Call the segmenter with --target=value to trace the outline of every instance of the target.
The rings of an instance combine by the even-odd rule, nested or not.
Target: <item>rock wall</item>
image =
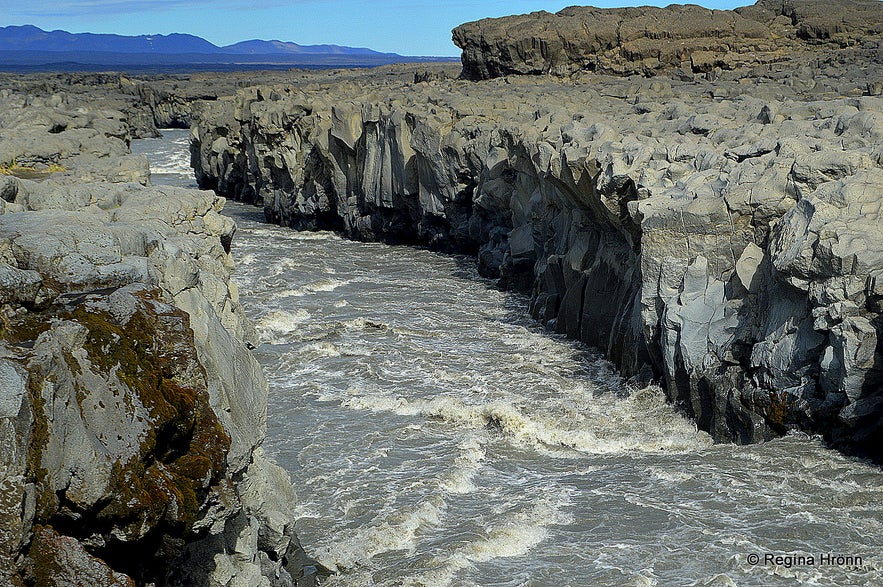
[[[197,73],[139,76],[116,73],[77,73],[13,74],[0,72],[0,99],[4,110],[11,108],[21,115],[23,106],[29,107],[24,119],[37,116],[37,111],[48,106],[64,117],[76,119],[72,128],[89,128],[87,118],[102,120],[106,112],[116,112],[114,125],[124,133],[115,135],[128,144],[131,139],[160,136],[159,128],[188,128],[190,124],[190,109],[193,102],[214,100],[221,95],[232,95],[238,88],[256,84],[254,72]],[[260,77],[263,81],[288,80],[298,77],[297,72],[261,72]],[[3,111],[3,128],[12,128],[8,114]],[[42,127],[44,121],[35,120],[33,126]],[[125,154],[126,150],[114,153],[115,159]],[[56,154],[64,155],[65,150],[60,148]],[[58,126],[55,131],[59,133],[63,126]],[[38,142],[47,142],[45,136]],[[106,143],[101,137],[97,143]]]
[[[672,5],[665,8],[647,7],[606,9],[572,6],[554,14],[543,12],[466,23],[453,30],[453,42],[462,49],[463,77],[476,80],[515,74],[544,74],[567,75],[582,71],[622,74],[653,74],[662,70],[678,68],[686,71],[705,72],[715,68],[734,69],[745,65],[778,62],[800,52],[830,51],[831,46],[846,46],[868,42],[878,47],[883,33],[883,13],[877,0],[760,0],[754,5],[730,11],[711,10],[695,5]]]
[[[842,449],[880,459],[883,362],[880,343],[883,258],[878,222],[883,190],[883,100],[866,94],[868,71],[833,58],[763,67],[729,76],[720,72],[694,79],[639,80],[594,76],[562,83],[540,78],[515,77],[478,83],[427,79],[399,70],[320,76],[311,84],[250,88],[233,97],[195,107],[191,158],[200,183],[226,196],[263,204],[268,219],[300,229],[331,228],[354,238],[425,244],[439,249],[476,253],[483,272],[531,293],[531,312],[550,328],[599,347],[627,374],[661,382],[669,398],[721,441],[757,442],[796,428],[822,434]]]
[[[15,153],[16,165],[5,166],[0,177],[0,437],[5,448],[0,454],[0,585],[242,585],[311,585],[315,577],[294,533],[292,511],[295,495],[286,473],[266,458],[260,446],[266,431],[267,384],[249,348],[256,338],[240,307],[236,290],[230,281],[233,222],[219,214],[224,201],[210,192],[118,182],[115,172],[95,181],[101,170],[119,168],[127,158],[128,123],[121,112],[67,108],[63,97],[27,98],[6,93],[0,153]],[[102,165],[96,167],[92,153],[104,153]],[[45,163],[64,164],[61,171]]]

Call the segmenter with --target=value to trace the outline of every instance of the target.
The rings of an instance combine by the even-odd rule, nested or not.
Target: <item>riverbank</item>
[[[0,579],[4,585],[81,584],[86,576],[103,585],[311,585],[316,577],[294,534],[292,512],[296,499],[287,474],[266,457],[261,447],[266,431],[267,383],[249,348],[255,343],[254,328],[244,317],[230,276],[233,266],[229,251],[236,225],[219,214],[224,200],[209,192],[168,187],[151,187],[148,159],[128,152],[137,123],[102,98],[106,90],[36,95],[5,88],[0,99],[0,159],[8,162],[0,176],[0,379],[0,436],[8,448],[0,457]]]

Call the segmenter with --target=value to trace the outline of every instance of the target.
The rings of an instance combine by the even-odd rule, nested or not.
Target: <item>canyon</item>
[[[466,24],[453,32],[463,51],[463,68],[446,64],[392,65],[375,69],[149,76],[114,74],[0,75],[0,436],[8,448],[0,457],[0,581],[14,585],[69,584],[87,576],[102,584],[312,585],[325,571],[304,553],[293,530],[296,496],[288,476],[264,454],[268,385],[251,351],[259,342],[231,280],[235,225],[220,213],[225,197],[261,206],[268,221],[300,230],[333,230],[353,239],[411,245],[476,256],[481,273],[529,296],[530,314],[548,329],[595,347],[635,384],[659,383],[669,401],[719,442],[758,443],[797,430],[820,435],[836,449],[880,463],[883,458],[883,238],[879,225],[883,188],[883,59],[878,2],[840,2],[833,18],[815,2],[762,2],[734,12],[683,8],[610,11],[575,9]],[[191,128],[191,163],[202,191],[153,185],[147,160],[130,152],[131,141],[168,127]],[[706,23],[701,27],[663,27],[671,20]]]
[[[439,250],[476,253],[483,273],[530,294],[532,315],[555,330],[599,348],[628,376],[662,382],[669,398],[719,441],[758,442],[798,429],[821,434],[844,450],[879,459],[883,374],[879,339],[883,258],[878,222],[882,175],[879,41],[819,50],[781,62],[706,72],[678,68],[666,75],[627,77],[582,72],[566,77],[512,75],[478,82],[462,80],[443,68],[414,73],[398,67],[381,72],[317,74],[315,81],[245,88],[232,97],[197,104],[193,112],[193,165],[200,185],[232,198],[263,205],[268,219],[297,229],[335,229],[352,238],[425,245]]]

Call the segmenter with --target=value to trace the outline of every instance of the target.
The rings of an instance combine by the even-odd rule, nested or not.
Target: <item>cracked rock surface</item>
[[[759,0],[756,4],[732,10],[712,10],[696,5],[673,5],[663,8],[645,6],[640,7],[601,9],[588,6],[572,6],[553,14],[543,11],[530,14],[487,19],[463,24],[453,30],[453,42],[462,49],[463,76],[468,79],[486,79],[513,74],[543,74],[568,75],[581,71],[615,74],[648,74],[671,69],[704,72],[717,68],[731,70],[750,65],[787,61],[796,54],[820,54],[832,48],[868,43],[877,47],[883,28],[883,14],[877,0]]]
[[[192,158],[199,183],[226,196],[262,204],[269,220],[301,229],[333,229],[357,239],[412,243],[477,254],[482,271],[531,294],[531,313],[551,328],[601,348],[627,374],[661,382],[672,400],[720,441],[757,442],[796,429],[819,433],[843,449],[880,459],[883,362],[881,351],[881,237],[879,219],[883,189],[883,100],[869,91],[882,72],[880,56],[863,45],[728,72],[719,69],[700,75],[680,73],[649,78],[583,75],[564,80],[528,75],[472,83],[395,67],[369,72],[332,72],[293,84],[245,88],[234,97],[194,105]]]

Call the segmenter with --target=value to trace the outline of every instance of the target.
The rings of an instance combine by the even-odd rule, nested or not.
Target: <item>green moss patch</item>
[[[124,324],[99,303],[110,291],[93,292],[43,310],[14,314],[0,324],[0,333],[29,368],[28,393],[34,416],[28,455],[28,477],[37,487],[37,509],[34,523],[54,527],[58,533],[81,539],[100,534],[108,541],[107,546],[89,551],[115,568],[146,582],[160,580],[164,572],[160,549],[168,540],[186,542],[211,487],[225,479],[230,439],[210,405],[206,374],[199,361],[187,314],[162,302],[160,291],[134,291],[135,310]],[[74,321],[87,329],[84,345],[86,362],[76,349],[62,349],[59,367],[70,375],[81,411],[87,406],[90,392],[83,384],[89,369],[131,399],[129,405],[142,405],[147,413],[147,434],[138,439],[137,453],[125,461],[113,462],[108,496],[86,512],[67,501],[63,491],[56,493],[42,462],[52,429],[42,397],[48,380],[55,376],[42,371],[34,356],[35,341],[52,329],[53,322]],[[72,522],[68,509],[77,513],[77,522]]]
[[[166,306],[148,294],[139,302],[140,306],[125,325],[119,324],[110,314],[80,306],[71,312],[69,318],[87,327],[88,333],[84,347],[93,366],[106,374],[112,371],[149,412],[152,423],[138,456],[125,463],[114,463],[114,489],[121,493],[98,513],[100,518],[131,521],[139,527],[145,522],[151,527],[165,523],[184,533],[190,530],[197,517],[204,492],[224,474],[230,440],[210,406],[205,373],[198,361],[187,314]]]

